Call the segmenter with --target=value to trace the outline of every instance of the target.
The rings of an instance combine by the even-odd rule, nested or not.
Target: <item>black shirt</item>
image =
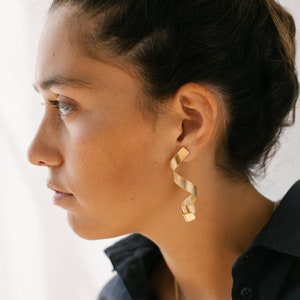
[[[232,300],[300,300],[300,180],[288,192],[267,224],[258,235],[248,249],[234,264],[232,270],[233,283],[232,292]],[[162,257],[158,247],[152,242],[140,234],[133,234],[105,250],[118,274],[106,285],[97,300],[154,300],[149,281],[149,277],[153,268]]]

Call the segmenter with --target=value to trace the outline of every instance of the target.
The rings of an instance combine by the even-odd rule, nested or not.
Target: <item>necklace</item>
[[[175,296],[175,300],[180,300],[181,296],[180,298],[180,291],[179,286],[174,276],[174,286]]]

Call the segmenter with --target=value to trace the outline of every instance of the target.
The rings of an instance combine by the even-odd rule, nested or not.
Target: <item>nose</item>
[[[31,163],[35,165],[40,166],[52,167],[61,165],[63,160],[62,155],[59,149],[59,145],[60,145],[58,136],[59,136],[57,131],[54,127],[47,123],[47,119],[45,117],[28,149],[27,156],[28,154],[28,159]]]

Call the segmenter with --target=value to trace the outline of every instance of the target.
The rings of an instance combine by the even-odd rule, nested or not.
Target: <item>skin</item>
[[[151,283],[160,300],[174,299],[173,276],[178,281],[184,299],[231,300],[231,268],[235,260],[244,252],[272,214],[273,204],[258,193],[248,181],[231,181],[216,167],[215,156],[219,136],[224,128],[226,116],[219,96],[207,87],[193,83],[182,86],[166,105],[156,118],[141,108],[141,101],[148,100],[142,92],[142,81],[124,62],[97,60],[88,56],[82,47],[82,38],[87,20],[82,17],[73,22],[70,8],[61,7],[50,14],[41,37],[37,62],[35,87],[45,100],[45,113],[37,133],[28,151],[29,160],[35,165],[47,167],[49,171],[48,186],[54,190],[54,203],[67,211],[69,224],[78,235],[87,239],[97,239],[111,237],[132,232],[140,232],[154,241],[160,248],[165,260],[154,270]],[[180,203],[189,195],[174,184],[169,164],[171,159],[183,145],[191,152],[185,162],[178,168],[178,172],[196,184],[198,188],[197,219],[191,223],[185,223],[180,212]]]

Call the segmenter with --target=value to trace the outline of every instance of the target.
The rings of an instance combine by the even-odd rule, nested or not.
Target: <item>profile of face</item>
[[[141,38],[136,35],[136,28],[146,11],[141,4],[135,22],[130,19],[118,37],[118,31],[126,22],[127,10],[122,10],[107,22],[108,26],[102,26],[98,15],[96,19],[91,18],[90,11],[58,1],[51,11],[41,36],[37,61],[35,87],[45,100],[45,113],[37,133],[29,149],[29,160],[34,164],[47,167],[49,171],[48,185],[54,192],[54,203],[68,211],[68,220],[74,231],[84,238],[93,239],[115,236],[132,232],[148,233],[156,227],[170,226],[173,230],[181,220],[180,203],[188,195],[174,183],[170,165],[170,161],[181,147],[189,149],[189,155],[180,169],[181,174],[195,184],[201,193],[197,208],[198,220],[205,220],[203,208],[210,192],[216,191],[215,182],[223,182],[224,187],[241,181],[247,183],[253,174],[252,170],[263,167],[287,117],[295,105],[298,93],[298,84],[294,66],[294,45],[295,27],[291,16],[286,11],[282,14],[289,22],[274,24],[274,20],[266,7],[241,5],[241,9],[220,10],[215,14],[215,5],[206,5],[206,10],[197,10],[201,17],[193,18],[194,26],[187,22],[194,10],[192,5],[183,10],[169,11],[175,15],[167,22],[174,22],[174,34],[160,35],[161,15],[153,14],[154,33],[143,45]],[[254,12],[248,15],[253,16],[257,10],[262,10],[262,24],[252,18],[243,18],[243,11],[251,8]],[[240,57],[241,48],[245,59],[242,63],[228,63],[228,58]],[[94,46],[90,43],[94,41],[95,25],[103,30]],[[128,53],[127,46],[128,36],[136,36],[133,47]],[[278,36],[272,37],[264,33],[273,32],[274,26],[278,27]],[[244,39],[250,29],[256,40]],[[239,29],[231,39],[227,38],[235,27]],[[209,35],[202,32],[203,25]],[[151,10],[158,12],[154,5]]]
[[[35,87],[45,100],[45,111],[41,124],[28,152],[29,160],[35,165],[48,167],[49,172],[48,187],[54,191],[54,203],[67,211],[70,225],[77,234],[88,239],[104,238],[141,230],[166,213],[170,199],[174,198],[174,185],[169,167],[169,163],[174,145],[171,140],[174,136],[168,130],[168,123],[172,122],[172,108],[167,112],[168,117],[159,117],[155,119],[146,114],[141,104],[145,97],[142,91],[141,81],[126,65],[107,62],[91,58],[85,53],[82,38],[85,26],[72,20],[70,11],[63,6],[51,13],[45,25],[40,41],[37,63]]]

